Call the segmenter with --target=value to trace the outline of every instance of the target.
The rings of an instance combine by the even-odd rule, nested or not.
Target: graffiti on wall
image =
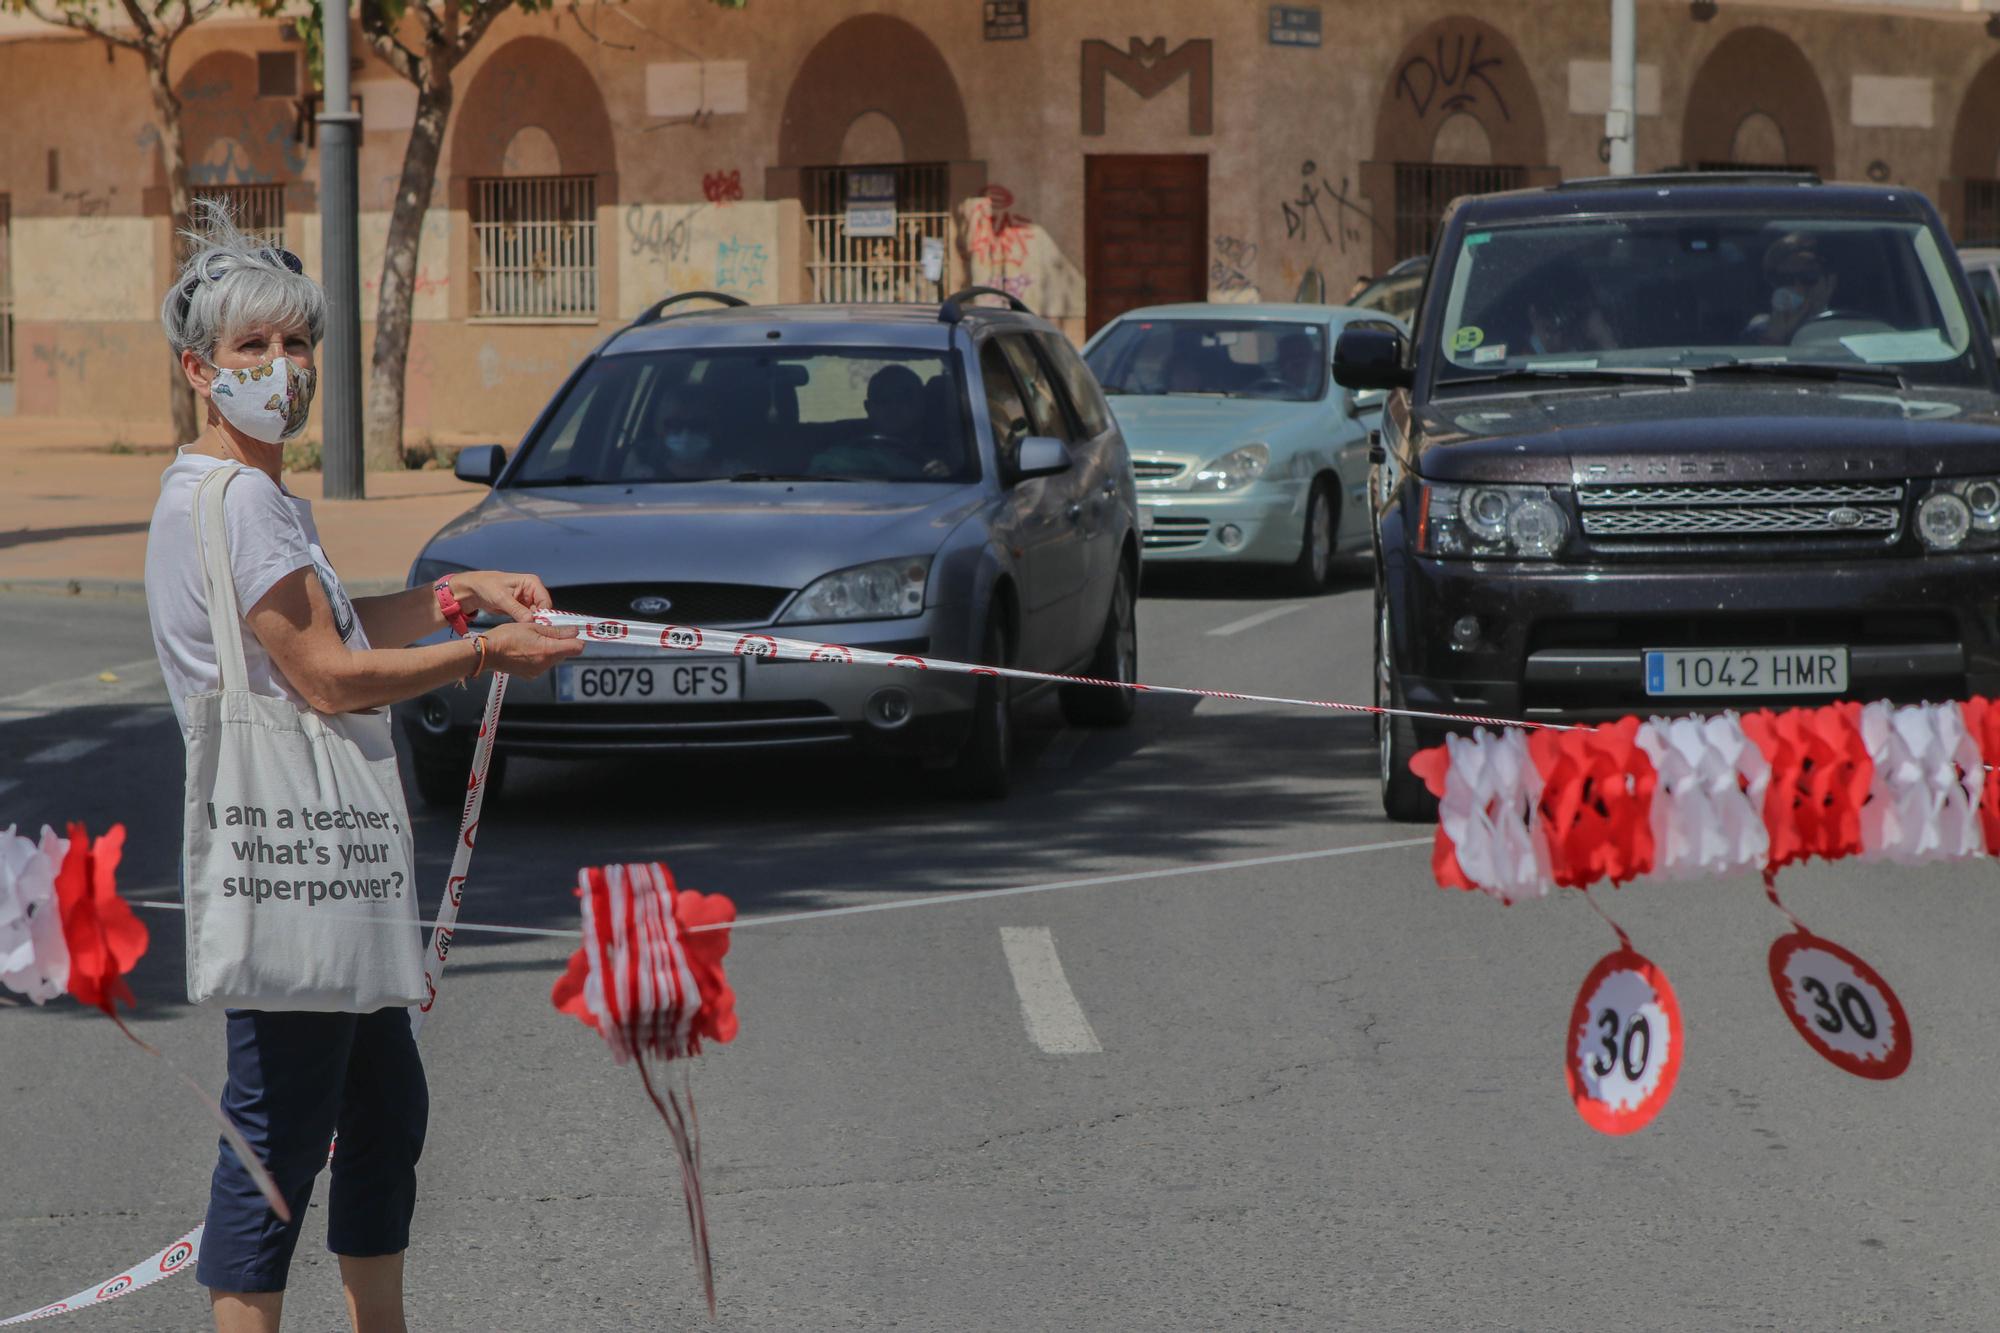
[[[632,312],[664,297],[691,290],[720,290],[754,302],[775,300],[780,277],[776,257],[780,248],[775,205],[752,203],[724,210],[706,203],[687,205],[630,204],[623,212],[625,251],[631,262],[620,266],[621,303]]]
[[[1148,101],[1185,77],[1188,81],[1188,134],[1204,137],[1212,132],[1212,40],[1192,38],[1168,53],[1164,37],[1147,42],[1132,36],[1125,52],[1102,40],[1090,39],[1082,42],[1082,93],[1081,132],[1089,137],[1106,133],[1106,77],[1115,77],[1143,99]]]
[[[1483,33],[1439,34],[1430,53],[1420,52],[1408,58],[1396,73],[1394,84],[1396,99],[1407,100],[1421,120],[1434,108],[1445,114],[1469,110],[1484,98],[1492,103],[1503,121],[1511,120],[1511,112],[1492,75],[1505,67],[1501,56],[1482,54]]]
[[[1359,242],[1373,219],[1371,211],[1354,197],[1349,179],[1343,176],[1337,186],[1319,174],[1317,163],[1309,158],[1301,163],[1299,187],[1293,198],[1280,202],[1287,240],[1336,245],[1343,255],[1351,244]]]
[[[740,169],[733,169],[725,173],[720,171],[705,173],[703,179],[703,197],[711,204],[720,205],[743,200],[744,194]]]
[[[718,240],[715,270],[715,284],[718,290],[747,295],[758,292],[766,286],[769,254],[764,243],[731,236]]]
[[[1232,294],[1255,290],[1253,277],[1258,247],[1242,238],[1230,235],[1221,235],[1216,238],[1213,245],[1214,255],[1210,270],[1210,287],[1214,292]]]
[[[1021,265],[1027,257],[1032,219],[1015,210],[1015,198],[1011,190],[1001,184],[991,184],[983,192],[985,207],[970,209],[967,248],[973,258],[984,261],[1001,271]]]
[[[1083,314],[1084,286],[1080,269],[1058,248],[1046,230],[1025,212],[1012,189],[996,182],[959,205],[959,249],[970,283],[996,288],[1033,305],[1039,314],[1059,316]]]

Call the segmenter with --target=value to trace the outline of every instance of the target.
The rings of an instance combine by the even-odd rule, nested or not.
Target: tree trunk
[[[145,64],[159,131],[159,147],[169,192],[170,251],[176,273],[185,251],[180,233],[189,225],[190,191],[181,120],[181,102],[172,88],[167,67],[172,46],[163,42],[145,51]],[[202,430],[196,397],[175,354],[171,360],[170,399],[173,426],[178,443],[192,442]]]
[[[365,417],[365,445],[368,462],[382,467],[403,462],[405,386],[419,250],[424,220],[431,199],[445,130],[453,99],[450,71],[438,72],[441,61],[432,59],[418,83],[418,102],[393,205],[384,254]]]

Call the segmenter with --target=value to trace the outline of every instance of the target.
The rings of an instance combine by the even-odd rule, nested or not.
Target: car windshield
[[[531,442],[511,484],[528,486],[732,481],[966,482],[978,479],[979,467],[966,422],[965,395],[953,363],[943,354],[889,349],[789,347],[781,348],[706,348],[609,355],[596,360],[565,394],[552,420]]]
[[[1526,224],[1469,230],[1456,257],[1443,311],[1438,386],[1518,371],[1550,373],[1631,367],[1701,368],[1726,363],[1754,363],[1780,375],[1786,365],[1877,369],[1915,383],[1979,384],[1983,373],[1972,347],[1972,326],[1932,230],[1921,222],[1848,218],[1678,215]]]
[[[1328,364],[1322,327],[1306,323],[1243,320],[1129,319],[1114,324],[1088,352],[1086,361],[1107,394],[1144,395],[1188,394],[1300,401],[1317,399],[1324,393]]]

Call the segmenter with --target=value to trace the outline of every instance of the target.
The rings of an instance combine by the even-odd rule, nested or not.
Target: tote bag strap
[[[197,543],[203,559],[211,633],[225,693],[241,693],[248,689],[248,674],[242,639],[242,619],[229,556],[224,504],[228,485],[241,470],[240,465],[231,464],[212,469],[198,487],[194,509]]]

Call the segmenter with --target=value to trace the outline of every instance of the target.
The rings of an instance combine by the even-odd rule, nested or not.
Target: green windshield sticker
[[[1477,326],[1467,326],[1459,328],[1452,337],[1450,344],[1452,350],[1456,352],[1465,352],[1479,347],[1484,341],[1484,331]]]
[[[1465,239],[1465,244],[1468,248],[1486,243],[1491,239],[1491,233],[1480,232],[1471,234]]]

